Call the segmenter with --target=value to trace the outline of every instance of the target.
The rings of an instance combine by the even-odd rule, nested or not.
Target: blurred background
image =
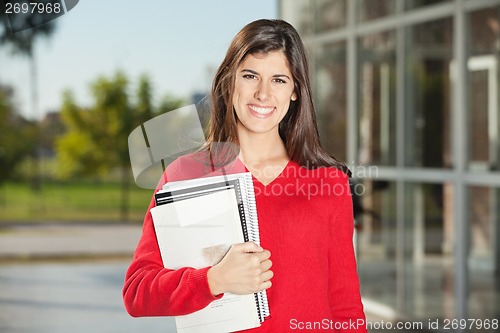
[[[172,109],[199,102],[209,88],[214,73],[235,33],[250,21],[260,18],[283,18],[295,26],[306,43],[322,142],[340,159],[345,160],[355,176],[356,247],[363,300],[370,321],[421,322],[426,330],[436,330],[430,323],[439,320],[438,330],[465,332],[490,332],[500,317],[500,0],[330,0],[220,1],[216,4],[202,1],[157,1],[139,2],[85,0],[64,15],[34,29],[11,34],[3,10],[0,17],[0,332],[112,332],[172,332],[174,324],[167,318],[129,318],[121,304],[120,292],[124,273],[138,239],[143,215],[153,192],[135,186],[131,172],[127,144],[128,134],[143,122]],[[447,320],[469,319],[468,324],[443,327]]]

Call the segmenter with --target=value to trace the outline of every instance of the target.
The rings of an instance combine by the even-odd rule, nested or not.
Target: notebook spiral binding
[[[247,198],[247,205],[244,205],[244,216],[248,216],[248,219],[246,219],[246,230],[247,234],[244,238],[249,238],[245,241],[252,241],[260,246],[260,238],[259,233],[257,212],[255,199],[253,182],[251,174],[247,174],[244,178],[244,182],[239,183],[247,188],[242,193],[251,193]],[[259,314],[260,322],[263,322],[270,314],[267,296],[266,290],[264,290],[257,293],[255,293],[255,297]]]
[[[235,179],[225,179],[226,185],[234,187],[237,195],[239,215],[242,227],[244,242],[252,241],[258,245],[260,245],[260,240],[258,224],[258,217],[252,176],[249,172]],[[264,290],[254,294],[259,319],[262,323],[270,314],[270,313],[266,291]],[[172,189],[172,182],[168,188],[166,184],[163,188],[167,192],[160,193],[156,193],[155,197],[157,205],[168,203],[171,198],[171,191],[179,191],[179,189]],[[181,198],[177,198],[177,200],[181,200],[190,196],[185,196]]]

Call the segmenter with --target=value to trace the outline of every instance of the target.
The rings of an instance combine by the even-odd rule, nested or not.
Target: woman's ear
[[[295,92],[293,92],[291,96],[291,101],[296,101],[297,100],[297,96]]]

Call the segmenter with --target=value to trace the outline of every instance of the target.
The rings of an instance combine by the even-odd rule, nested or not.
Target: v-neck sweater
[[[270,251],[273,270],[272,287],[267,290],[269,306],[271,315],[257,328],[244,332],[292,332],[297,331],[320,332],[328,331],[343,332],[366,332],[366,322],[360,295],[356,264],[352,241],[353,231],[353,213],[348,178],[342,171],[332,167],[308,169],[290,161],[279,175],[266,186],[253,177],[260,234],[261,246]],[[150,210],[155,205],[152,199],[145,217],[142,234],[133,259],[126,273],[123,295],[126,310],[133,316],[174,316],[187,314],[200,310],[222,295],[213,296],[208,285],[207,271],[210,267],[198,269],[186,267],[175,270],[163,267]],[[180,158],[170,165],[157,188],[161,188],[165,182],[219,174],[207,170],[206,166],[189,156]],[[224,172],[233,173],[248,171],[241,162],[237,162]]]

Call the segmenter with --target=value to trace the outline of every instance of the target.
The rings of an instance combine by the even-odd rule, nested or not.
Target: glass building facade
[[[280,0],[279,16],[292,23],[302,36],[308,51],[318,120],[323,143],[337,157],[347,162],[353,173],[359,201],[356,218],[359,229],[355,240],[363,299],[367,311],[383,318],[417,320],[425,324],[438,319],[442,330],[447,319],[500,319],[500,0]],[[459,326],[454,331],[488,332],[487,327]]]

